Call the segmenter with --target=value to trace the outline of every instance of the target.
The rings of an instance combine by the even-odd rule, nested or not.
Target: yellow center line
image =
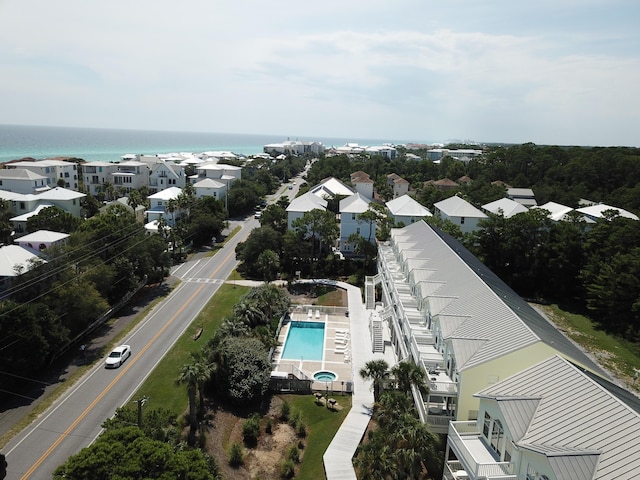
[[[127,365],[100,394],[93,401],[82,413],[58,438],[43,454],[21,478],[21,480],[27,480],[34,472],[62,442],[93,409],[121,378],[151,346],[174,321],[202,290],[206,285],[202,284],[168,321],[162,328],[143,348]],[[214,277],[217,273],[226,263],[232,255],[236,255],[234,251],[227,255],[220,265],[208,278]]]

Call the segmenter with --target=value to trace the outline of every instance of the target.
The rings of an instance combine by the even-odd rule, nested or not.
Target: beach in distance
[[[327,146],[340,146],[350,142],[366,145],[380,145],[384,143],[408,143],[408,141],[383,139],[333,138],[244,134],[131,130],[63,127],[0,125],[0,163],[27,157],[38,159],[61,157],[75,157],[90,161],[119,161],[124,154],[157,154],[183,152],[230,151],[237,154],[252,155],[262,153],[264,144],[280,143],[286,140],[317,141]],[[423,141],[416,143],[428,143]]]

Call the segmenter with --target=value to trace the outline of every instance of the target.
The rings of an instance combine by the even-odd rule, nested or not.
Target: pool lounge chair
[[[348,350],[348,346],[346,345],[339,345],[334,348],[334,353],[341,353],[343,354]]]

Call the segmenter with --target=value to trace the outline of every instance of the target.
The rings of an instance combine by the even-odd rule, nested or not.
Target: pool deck
[[[374,402],[371,381],[365,381],[360,377],[359,372],[369,360],[385,359],[391,368],[397,362],[392,348],[389,347],[389,332],[385,328],[384,337],[386,346],[384,353],[373,353],[369,330],[369,312],[364,308],[360,288],[343,282],[317,280],[317,282],[328,283],[347,290],[349,316],[344,315],[344,311],[330,307],[307,306],[307,310],[301,309],[294,310],[291,320],[326,321],[324,355],[322,361],[292,360],[280,359],[280,351],[276,351],[274,362],[279,370],[299,369],[301,373],[311,378],[316,371],[328,370],[337,374],[337,379],[332,382],[313,382],[313,389],[321,392],[340,393],[342,388],[352,392],[352,407],[324,454],[323,459],[325,472],[327,480],[357,480],[352,459],[369,423]],[[278,340],[282,346],[285,341],[289,325],[282,329]],[[343,331],[348,331],[348,339],[345,349],[344,337]]]

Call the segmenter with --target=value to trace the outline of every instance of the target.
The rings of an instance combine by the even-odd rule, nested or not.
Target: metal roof
[[[626,403],[615,392],[619,387],[586,371],[561,356],[557,355],[482,390],[477,396],[495,399],[501,407],[506,401],[506,397],[520,397],[539,398],[539,403],[529,421],[524,435],[516,441],[514,433],[522,431],[522,420],[505,416],[507,430],[513,435],[518,447],[534,451],[547,456],[557,478],[569,479],[582,478],[593,478],[599,480],[640,478],[640,416],[635,405]]]

